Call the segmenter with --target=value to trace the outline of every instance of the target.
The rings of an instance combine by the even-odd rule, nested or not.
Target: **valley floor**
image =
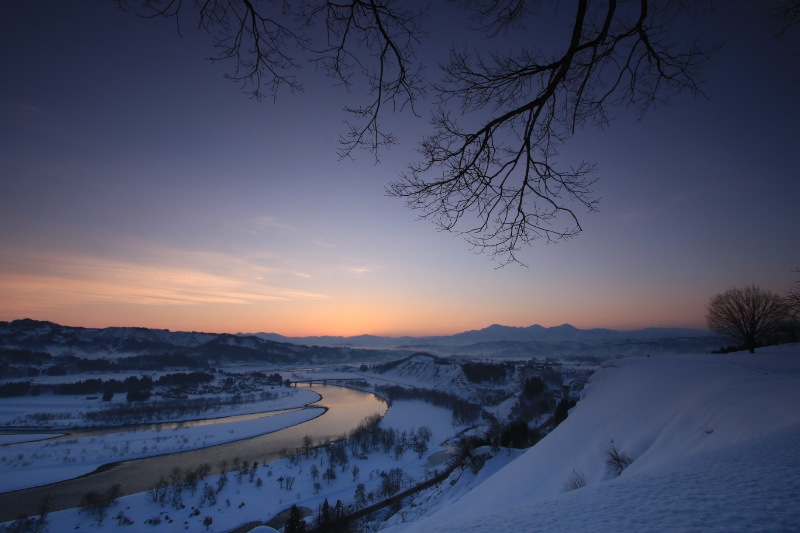
[[[455,469],[448,480],[408,498],[395,514],[364,526],[370,531],[381,529],[394,532],[567,531],[797,531],[800,518],[800,344],[759,350],[754,354],[653,356],[609,360],[592,377],[566,420],[527,451],[476,449],[472,465]],[[294,503],[314,514],[324,499],[350,504],[355,501],[354,487],[361,482],[370,501],[380,499],[380,488],[393,469],[401,470],[403,487],[428,478],[437,464],[427,459],[445,449],[440,445],[465,428],[453,425],[451,411],[419,401],[394,401],[379,426],[409,433],[427,425],[432,431],[430,447],[421,457],[410,449],[377,451],[362,459],[351,453],[349,464],[335,468],[335,478],[325,479],[321,475],[331,462],[326,449],[258,466],[254,471],[207,477],[196,490],[185,488],[177,504],[169,498],[155,503],[151,494],[141,493],[123,497],[102,516],[73,508],[48,515],[50,531],[104,531],[130,520],[134,527],[122,526],[122,530],[173,531],[228,531],[249,521],[265,521]]]

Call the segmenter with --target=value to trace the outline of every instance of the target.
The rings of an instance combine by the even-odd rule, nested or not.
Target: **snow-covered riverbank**
[[[134,430],[88,437],[49,440],[44,442],[30,442],[0,447],[0,492],[4,492],[42,485],[76,477],[90,472],[107,463],[165,454],[206,447],[247,438],[275,431],[310,420],[324,413],[323,408],[309,408],[245,421],[217,423],[199,426],[149,430]]]
[[[426,478],[433,466],[428,463],[428,457],[445,449],[439,444],[464,428],[452,426],[452,413],[448,410],[418,401],[395,401],[380,424],[381,429],[394,429],[399,433],[417,431],[423,426],[430,428],[432,433],[429,449],[421,456],[409,448],[401,452],[378,450],[362,458],[351,456],[346,467],[336,467],[332,479],[323,477],[328,465],[327,450],[323,448],[295,457],[253,467],[241,474],[233,470],[225,476],[212,476],[205,479],[195,492],[185,488],[181,496],[185,508],[174,508],[169,501],[157,503],[149,493],[134,494],[120,498],[118,503],[112,506],[102,523],[76,508],[51,513],[48,518],[52,532],[78,529],[84,532],[103,532],[125,521],[120,518],[114,520],[120,513],[140,529],[147,522],[147,531],[203,530],[206,516],[212,519],[209,531],[226,531],[248,522],[266,520],[293,504],[315,510],[327,498],[332,505],[339,499],[346,504],[354,501],[356,484],[364,483],[364,498],[377,498],[386,473],[393,469],[402,469],[404,486]],[[212,499],[202,497],[210,491],[213,495]]]

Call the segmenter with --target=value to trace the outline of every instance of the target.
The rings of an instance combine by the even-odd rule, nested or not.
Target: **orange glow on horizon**
[[[368,317],[369,313],[344,315],[340,313],[333,317],[321,313],[312,320],[308,317],[299,322],[294,317],[256,318],[245,310],[234,314],[229,310],[218,313],[205,309],[194,309],[182,308],[179,316],[168,308],[151,309],[141,305],[139,309],[119,309],[115,313],[104,306],[58,312],[31,312],[25,315],[6,315],[1,319],[8,321],[24,318],[49,321],[66,326],[102,329],[108,327],[141,327],[174,331],[194,331],[210,333],[275,333],[288,337],[311,337],[334,336],[347,337],[365,335],[388,337],[405,337],[447,336],[472,330],[481,330],[494,324],[523,328],[535,325],[554,327],[569,323],[579,329],[594,329],[633,330],[652,327],[705,329],[705,324],[678,321],[657,323],[590,323],[538,320],[507,322],[500,320],[466,320],[459,322],[454,318],[451,324],[428,326],[409,317],[394,316],[385,320]]]
[[[437,293],[427,287],[410,293],[378,278],[349,277],[341,273],[324,281],[312,276],[281,275],[277,270],[261,268],[228,257],[209,254],[200,256],[175,254],[174,266],[137,264],[94,257],[38,254],[27,259],[32,267],[0,272],[0,295],[2,320],[29,318],[51,321],[67,326],[98,328],[123,326],[216,333],[277,333],[288,337],[369,335],[395,337],[441,336],[485,328],[493,324],[522,328],[537,324],[548,328],[568,323],[580,329],[603,328],[625,330],[657,326],[705,328],[702,316],[705,301],[687,301],[683,295],[642,300],[634,290],[630,294],[596,295],[608,302],[603,308],[587,306],[578,294],[557,296],[547,303],[530,294],[513,294],[495,302],[469,292],[456,292],[454,296]],[[8,252],[2,259],[19,259]]]

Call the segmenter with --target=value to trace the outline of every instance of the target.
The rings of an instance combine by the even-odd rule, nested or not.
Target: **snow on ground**
[[[56,439],[45,442],[31,442],[0,447],[0,492],[4,492],[41,485],[72,478],[91,472],[106,463],[195,449],[243,439],[275,431],[310,420],[324,413],[323,408],[309,408],[245,421],[228,422],[181,428],[129,431],[76,438]]]
[[[0,434],[0,446],[25,442],[30,442],[40,440],[44,440],[62,436],[64,433],[26,433],[24,434]],[[0,453],[2,453],[1,449]]]
[[[740,531],[797,531],[800,515],[797,504],[800,499],[800,488],[797,444],[800,439],[800,426],[796,424],[761,437],[718,450],[699,453],[674,464],[645,473],[633,474],[563,494],[491,511],[469,519],[455,518],[435,528],[439,532],[486,531],[687,531],[723,532]],[[430,531],[431,524],[419,523],[411,531]]]
[[[105,532],[123,522],[118,513],[132,521],[132,525],[120,526],[122,531],[207,531],[203,524],[206,517],[213,519],[208,531],[229,531],[244,523],[267,520],[294,504],[314,510],[327,498],[332,507],[338,499],[345,504],[353,502],[355,488],[358,483],[363,483],[367,492],[375,497],[382,481],[381,472],[402,467],[407,483],[426,479],[432,467],[428,461],[428,457],[445,449],[439,444],[464,428],[452,426],[452,416],[449,410],[418,401],[395,401],[379,424],[383,427],[407,431],[425,426],[432,430],[430,447],[423,457],[408,449],[396,460],[393,452],[374,451],[365,459],[352,458],[344,471],[337,467],[335,480],[325,481],[321,475],[329,464],[324,448],[312,451],[308,458],[302,455],[257,466],[252,477],[247,473],[239,477],[234,471],[229,473],[222,489],[217,492],[221,476],[211,476],[202,481],[195,494],[185,488],[182,497],[184,508],[176,509],[167,501],[163,506],[154,502],[148,493],[138,493],[120,498],[118,503],[112,506],[102,524],[94,517],[75,509],[53,512],[48,517],[50,531],[64,531],[78,529],[83,532]],[[204,485],[214,488],[216,502],[202,501]],[[313,464],[321,474],[315,479],[311,475]],[[292,479],[291,489],[286,488],[288,478]],[[359,470],[355,475],[352,466],[358,466]],[[321,486],[314,488],[315,482]]]
[[[485,410],[494,416],[499,420],[508,420],[510,419],[514,408],[517,404],[519,400],[516,396],[512,396],[495,406],[484,406]]]
[[[466,494],[453,494],[448,503],[437,507],[433,513],[409,524],[398,524],[390,531],[542,531],[555,530],[672,531],[795,530],[800,522],[800,396],[800,345],[741,354],[642,357],[611,361],[595,374],[568,419],[530,450]],[[612,446],[633,461],[618,477],[612,473],[605,460]],[[564,492],[572,473],[584,479],[586,487]],[[406,514],[406,521],[420,517]]]
[[[101,410],[117,404],[126,404],[125,394],[115,394],[111,402],[103,402],[96,397],[44,394],[37,396],[27,396],[0,398],[0,426],[68,427],[86,426],[82,413]],[[266,411],[298,408],[319,400],[320,396],[311,390],[299,387],[295,388],[274,387],[264,389],[278,396],[269,399],[250,402],[233,403],[220,406],[216,409],[204,413],[174,418],[160,418],[136,422],[160,422],[168,420],[186,420],[197,418],[232,416]],[[47,419],[46,424],[37,423],[35,413],[45,413],[52,416]],[[193,395],[189,398],[200,397],[210,398],[209,395]],[[224,400],[231,395],[219,395]],[[152,401],[160,399],[153,396]]]
[[[401,524],[415,517],[433,512],[436,508],[462,496],[470,491],[496,472],[521,455],[524,450],[510,449],[502,449],[496,452],[490,450],[487,446],[475,449],[472,455],[476,465],[481,464],[480,470],[473,469],[471,465],[457,468],[448,478],[445,482],[424,492],[418,497],[413,497],[408,507],[413,509],[413,513],[407,509],[394,515],[382,525],[388,526]]]
[[[465,426],[454,426],[452,422],[452,412],[448,409],[433,406],[425,402],[417,400],[394,401],[380,423],[382,427],[396,429],[402,431],[418,430],[421,426],[427,426],[432,432],[430,453],[435,452],[438,446],[461,430]]]

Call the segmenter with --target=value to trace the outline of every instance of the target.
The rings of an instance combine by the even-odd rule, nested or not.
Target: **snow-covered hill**
[[[435,357],[428,354],[417,354],[406,358],[377,366],[387,368],[385,371],[380,372],[380,376],[389,383],[405,385],[420,388],[433,389],[449,393],[460,394],[466,398],[470,395],[465,392],[471,390],[472,386],[467,379],[459,362]]]
[[[742,530],[795,531],[800,523],[800,365],[800,345],[757,350],[756,355],[741,354],[646,357],[612,361],[594,375],[568,419],[535,446],[463,496],[455,496],[427,516],[414,517],[413,508],[404,510],[407,523],[395,526],[390,531],[668,531],[735,531]],[[606,463],[611,449],[631,463],[618,477]],[[572,478],[572,487],[585,483],[584,487],[568,490]]]

